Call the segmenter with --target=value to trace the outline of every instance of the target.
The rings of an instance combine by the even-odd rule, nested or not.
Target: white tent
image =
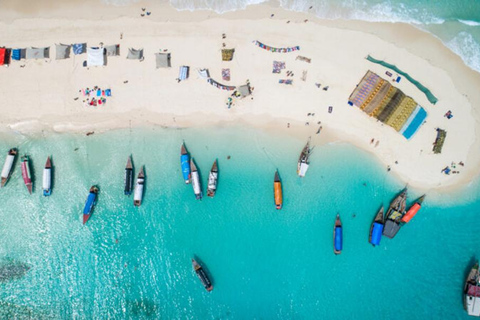
[[[178,81],[182,81],[188,79],[189,75],[189,67],[187,66],[181,66],[179,70],[179,74]]]
[[[94,47],[89,47],[87,50],[87,66],[101,66],[105,65],[105,59],[104,48]]]

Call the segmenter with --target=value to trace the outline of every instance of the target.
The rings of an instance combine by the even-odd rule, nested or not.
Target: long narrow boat
[[[52,183],[52,168],[51,161],[50,157],[47,157],[46,163],[43,172],[43,182],[42,186],[43,190],[43,195],[46,196],[50,196],[52,191],[51,185]]]
[[[8,152],[1,174],[1,187],[4,187],[8,180],[11,175],[15,158],[16,158],[17,152],[17,148],[13,148],[8,151]]]
[[[140,207],[139,206],[142,204],[144,186],[145,178],[143,166],[142,167],[138,175],[135,187],[134,196],[134,206]]]
[[[191,176],[191,180],[194,192],[195,195],[197,200],[198,200],[202,199],[202,194],[200,180],[199,174],[196,166],[193,160],[193,158],[190,159]]]
[[[406,209],[407,189],[406,187],[391,203],[386,215],[385,216],[385,223],[383,233],[383,235],[389,238],[394,238],[398,232],[401,226],[401,219],[405,213]]]
[[[130,195],[131,195],[133,188],[133,167],[131,159],[131,156],[129,156],[127,160],[127,163],[125,168],[124,185],[124,194],[129,196]]]
[[[274,180],[274,199],[276,207],[278,210],[282,208],[283,204],[282,184],[279,176],[278,169],[275,173]]]
[[[334,241],[334,252],[336,255],[340,254],[343,248],[343,230],[342,225],[339,214],[337,214],[334,229],[333,235]]]
[[[464,287],[464,307],[468,314],[468,315],[480,317],[480,280],[479,265],[477,261],[470,271],[466,279]]]
[[[98,191],[98,189],[95,185],[90,188],[89,194],[85,203],[84,209],[83,212],[83,224],[86,224],[93,212],[96,203]]]
[[[210,197],[214,197],[215,193],[216,193],[218,176],[218,171],[217,160],[215,160],[212,166],[211,170],[209,174],[207,190],[207,196]]]
[[[380,243],[384,227],[385,222],[384,215],[384,209],[383,204],[377,213],[373,222],[372,223],[370,230],[369,237],[369,243],[370,243],[374,246],[379,245]]]
[[[28,155],[24,155],[21,160],[21,167],[23,180],[25,185],[26,185],[27,189],[30,194],[32,193],[32,185],[33,187],[32,179],[29,162],[29,158]]]
[[[309,165],[309,157],[311,152],[310,145],[310,138],[307,143],[303,149],[300,155],[297,165],[297,173],[300,177],[304,177],[308,169]]]
[[[401,221],[404,223],[407,223],[417,214],[421,207],[423,200],[424,202],[425,196],[426,195],[423,195],[415,201],[415,202],[409,209],[406,214],[402,217]]]
[[[209,291],[209,292],[213,290],[213,286],[205,271],[204,270],[195,259],[192,259],[192,264],[193,268],[197,275],[200,280],[207,291]]]
[[[180,156],[182,172],[186,185],[190,183],[191,175],[191,170],[189,156],[184,144],[182,142],[181,149],[181,158]]]

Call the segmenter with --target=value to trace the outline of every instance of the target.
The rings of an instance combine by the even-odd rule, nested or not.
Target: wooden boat
[[[337,214],[334,229],[333,235],[334,243],[334,252],[336,255],[340,254],[343,248],[343,238],[342,225],[339,214]]]
[[[369,243],[370,243],[374,246],[379,245],[380,243],[384,227],[385,222],[384,217],[384,209],[383,204],[377,213],[371,226],[369,236]]]
[[[193,158],[190,159],[191,176],[191,180],[194,192],[195,195],[197,200],[201,200],[202,198],[202,194],[200,180],[199,174],[196,166],[193,160]]]
[[[144,185],[145,179],[144,171],[143,167],[142,167],[138,175],[135,187],[134,196],[134,206],[140,206],[142,202],[143,196]]]
[[[275,173],[274,180],[274,199],[276,207],[278,210],[282,208],[283,203],[282,186],[278,171],[278,169]]]
[[[127,163],[125,168],[124,185],[124,194],[129,196],[130,195],[131,195],[133,188],[133,167],[131,159],[131,156],[129,156],[127,160]]]
[[[218,176],[218,171],[217,160],[215,160],[212,166],[211,170],[209,174],[207,190],[207,196],[210,197],[214,197],[215,193],[216,193]]]
[[[480,283],[479,264],[477,261],[470,271],[467,277],[465,282],[463,296],[464,294],[464,307],[467,312],[469,316],[475,316],[480,317]]]
[[[182,172],[186,185],[190,183],[191,175],[191,170],[189,156],[184,144],[182,142],[181,149],[181,158],[180,156]]]
[[[32,193],[32,186],[33,186],[31,173],[29,163],[29,157],[26,155],[24,155],[21,160],[21,167],[23,180],[25,185],[26,185],[27,189],[30,194]]]
[[[417,214],[420,209],[423,202],[425,198],[425,195],[423,195],[415,201],[415,202],[409,209],[406,214],[402,217],[401,222],[406,223],[407,223]]]
[[[303,149],[300,155],[297,165],[297,173],[300,177],[304,177],[308,169],[309,165],[309,157],[311,153],[310,144],[310,138],[307,143]]]
[[[401,226],[401,219],[405,213],[406,209],[407,189],[406,187],[391,203],[386,215],[385,216],[385,223],[383,233],[383,235],[389,238],[394,238],[398,232]]]
[[[83,212],[83,224],[85,224],[89,219],[93,212],[94,208],[96,204],[97,196],[99,190],[96,186],[92,186],[89,191],[89,194],[85,203],[84,209]]]
[[[8,152],[1,174],[1,187],[4,187],[10,177],[12,172],[13,172],[13,165],[15,161],[15,159],[17,155],[17,148],[13,148],[8,151]]]
[[[47,157],[47,158],[43,173],[43,184],[42,182],[43,194],[45,196],[50,196],[52,191],[51,187],[52,181],[52,168],[51,161],[50,157]]]
[[[211,282],[203,268],[198,263],[195,259],[192,259],[192,265],[195,272],[205,288],[209,292],[213,290],[213,286]]]

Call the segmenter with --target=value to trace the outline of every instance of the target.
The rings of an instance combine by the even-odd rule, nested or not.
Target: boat
[[[311,152],[310,145],[310,138],[307,143],[303,149],[300,155],[297,166],[297,173],[300,177],[304,177],[308,169],[309,165],[309,157]]]
[[[215,160],[212,166],[211,170],[209,174],[207,190],[207,196],[210,197],[214,197],[217,187],[218,171],[217,160]]]
[[[280,178],[277,170],[275,173],[274,180],[274,199],[276,207],[278,210],[282,208],[283,203],[282,186]]]
[[[200,280],[207,291],[209,291],[209,292],[213,290],[213,286],[211,282],[206,273],[200,264],[194,259],[192,259],[192,264],[193,268],[197,275]]]
[[[96,204],[98,189],[96,186],[92,186],[89,191],[89,194],[85,203],[84,209],[83,212],[83,224],[86,224],[93,212],[93,210]]]
[[[133,167],[131,159],[131,156],[129,156],[127,160],[127,163],[125,168],[124,187],[124,194],[129,196],[130,195],[131,195],[133,188]]]
[[[143,167],[142,167],[138,175],[135,187],[134,194],[134,206],[140,206],[142,202],[144,186],[145,178],[144,171]]]
[[[181,147],[181,158],[180,156],[182,172],[186,185],[190,183],[191,175],[191,170],[189,158],[189,155],[186,149],[184,144],[182,144]]]
[[[384,209],[383,204],[377,213],[371,226],[369,236],[369,243],[370,243],[374,246],[379,245],[380,243],[384,227],[385,222],[384,217]]]
[[[4,187],[8,180],[11,175],[15,158],[16,158],[17,152],[17,148],[13,148],[8,151],[8,152],[1,174],[1,187]]]
[[[466,279],[464,287],[464,307],[468,314],[468,315],[480,317],[480,283],[479,264],[477,261],[470,271]]]
[[[51,161],[50,157],[47,157],[47,158],[43,173],[43,182],[42,186],[43,190],[43,195],[46,196],[50,196],[52,191],[51,187],[52,181],[52,168]]]
[[[420,209],[423,202],[425,198],[425,195],[423,195],[415,201],[415,202],[409,209],[406,214],[402,217],[401,221],[404,223],[408,223],[418,212]]]
[[[31,173],[29,163],[29,157],[26,155],[24,155],[21,160],[21,164],[22,176],[25,184],[29,193],[32,194],[32,186],[33,186]]]
[[[404,188],[398,196],[394,198],[394,199],[391,203],[389,208],[385,216],[385,223],[383,231],[383,235],[389,238],[394,238],[398,232],[401,226],[401,219],[405,213],[406,208],[407,188]]]
[[[342,225],[339,214],[337,214],[335,223],[333,236],[334,240],[334,252],[336,255],[340,254],[343,248],[343,238]]]
[[[200,180],[199,174],[196,166],[193,160],[193,158],[190,159],[191,176],[191,180],[194,192],[195,195],[197,200],[201,200],[202,196],[202,194]]]

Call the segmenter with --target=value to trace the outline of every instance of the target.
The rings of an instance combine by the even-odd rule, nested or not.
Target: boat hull
[[[202,198],[202,193],[201,188],[199,175],[197,171],[193,171],[191,175],[191,181],[196,199],[199,200]]]
[[[27,160],[23,160],[21,164],[22,174],[23,179],[24,183],[27,188],[28,191],[31,195],[32,191],[32,182],[30,170],[29,165],[29,161]]]
[[[278,172],[279,171],[275,172],[274,181],[274,199],[275,205],[277,210],[280,210],[282,208],[283,204],[283,200],[282,185],[279,176]]]
[[[212,197],[214,197],[216,192],[217,185],[218,173],[217,172],[213,172],[211,171],[209,175],[208,185],[207,190],[207,196]]]
[[[140,206],[142,203],[143,197],[144,183],[144,179],[142,178],[138,178],[137,181],[135,188],[134,197],[134,206]]]
[[[333,235],[334,245],[334,252],[336,255],[341,254],[341,253],[343,249],[343,230],[341,221],[339,216],[337,214],[337,217],[335,223],[334,231]]]
[[[204,269],[193,259],[192,260],[192,265],[195,272],[197,276],[200,280],[205,289],[209,292],[213,290],[213,286],[211,282]]]
[[[12,148],[7,155],[1,174],[1,187],[5,186],[12,172],[14,162],[16,155],[16,151]]]
[[[94,208],[96,204],[97,198],[98,189],[95,187],[91,187],[88,195],[85,204],[83,212],[83,224],[87,224],[86,223],[90,218],[93,212]]]
[[[133,184],[133,169],[125,169],[124,186],[124,194],[129,196],[130,195],[132,194]]]
[[[45,196],[50,196],[51,194],[51,177],[52,171],[51,173],[51,168],[45,168],[43,174],[43,184],[42,182],[43,194]]]

